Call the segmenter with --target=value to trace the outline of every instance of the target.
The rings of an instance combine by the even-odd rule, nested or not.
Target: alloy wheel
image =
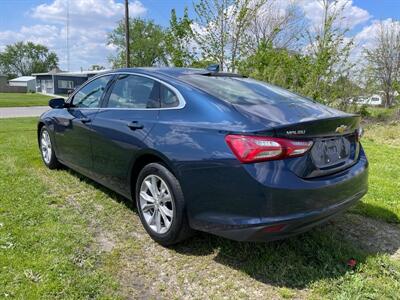
[[[169,188],[163,179],[158,176],[151,174],[144,179],[141,185],[139,197],[140,197],[140,209],[147,224],[151,230],[159,234],[164,234],[170,229],[174,216],[174,200]]]
[[[41,150],[43,158],[46,164],[49,164],[51,160],[52,152],[52,147],[50,138],[49,134],[47,130],[43,130],[42,132],[41,139]]]

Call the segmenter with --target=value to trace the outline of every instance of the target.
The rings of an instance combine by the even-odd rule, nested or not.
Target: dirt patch
[[[100,231],[95,235],[95,239],[101,251],[107,252],[111,252],[114,248],[116,244],[114,240],[113,241],[113,237],[107,236],[107,232]]]
[[[348,213],[339,217],[338,217],[332,221],[336,228],[342,232],[344,237],[349,240],[354,244],[360,247],[368,253],[387,253],[394,259],[400,259],[400,226],[396,224],[392,224],[355,214]]]

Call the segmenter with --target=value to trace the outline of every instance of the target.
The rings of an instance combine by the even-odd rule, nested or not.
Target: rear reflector
[[[356,131],[356,141],[360,141],[361,137],[363,136],[364,132],[362,127],[359,127]]]
[[[275,225],[264,227],[263,230],[264,232],[271,233],[279,232],[287,225],[285,224],[277,224],[279,225]]]
[[[301,141],[278,138],[257,136],[237,135],[227,135],[225,139],[228,145],[240,162],[245,163],[249,163],[262,161],[275,160],[301,156],[307,152],[311,147],[313,143],[312,141]]]

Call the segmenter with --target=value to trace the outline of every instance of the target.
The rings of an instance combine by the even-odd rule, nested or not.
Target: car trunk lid
[[[289,168],[300,177],[309,178],[333,174],[349,167],[357,161],[359,153],[358,130],[359,129],[360,117],[355,115],[336,117],[305,122],[288,125],[279,126],[274,129],[275,136],[292,139],[296,139],[313,140],[313,147],[302,157],[298,158],[297,161],[288,163]]]
[[[271,110],[270,105],[262,105],[257,108],[249,106],[243,106],[235,105],[238,111],[265,126],[266,130],[257,132],[260,135],[269,135],[273,134],[276,137],[297,140],[313,141],[313,146],[305,155],[300,157],[287,159],[285,161],[289,169],[301,178],[312,178],[329,175],[345,169],[351,166],[357,161],[359,152],[359,144],[357,134],[360,124],[360,118],[358,115],[348,114],[325,106],[317,103],[312,103],[312,105],[296,105],[280,102],[279,105],[273,105]],[[307,104],[311,102],[307,100]]]

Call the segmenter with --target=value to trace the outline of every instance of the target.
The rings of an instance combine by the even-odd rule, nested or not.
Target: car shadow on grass
[[[337,279],[352,271],[353,267],[349,266],[349,261],[354,258],[358,266],[369,258],[379,254],[400,255],[400,227],[396,225],[350,213],[345,213],[336,217],[324,225],[318,226],[308,232],[285,240],[261,243],[237,242],[202,233],[187,241],[173,247],[177,252],[183,254],[191,256],[202,256],[217,253],[214,259],[217,262],[242,272],[263,283],[280,287],[303,289],[320,280],[331,279]]]
[[[359,262],[365,261],[367,257],[366,253],[357,249],[342,239],[330,228],[325,226],[307,233],[281,241],[267,242],[263,243],[237,242],[202,234],[183,244],[175,246],[175,251],[188,255],[207,255],[216,251],[215,261],[240,271],[265,284],[291,288],[306,288],[309,284],[322,279],[340,277],[351,269],[347,265],[347,261],[352,258]]]
[[[360,201],[353,207],[351,209],[352,212],[370,217],[377,218],[384,220],[389,223],[398,224],[400,224],[400,219],[397,214],[383,207]]]
[[[275,286],[301,289],[309,287],[314,282],[324,279],[336,279],[353,270],[348,264],[350,259],[355,259],[358,264],[365,262],[368,257],[381,253],[394,254],[400,247],[400,229],[395,233],[399,235],[397,242],[386,248],[376,247],[369,247],[370,241],[375,239],[375,231],[383,229],[376,226],[368,226],[368,230],[357,230],[365,225],[366,218],[355,214],[346,213],[321,226],[317,227],[306,233],[284,240],[264,243],[240,242],[232,241],[209,234],[199,232],[193,237],[181,243],[169,248],[180,254],[196,257],[214,255],[214,261],[218,263],[247,274],[254,279],[263,283]],[[101,185],[69,169],[68,172],[105,193],[115,201],[122,203],[129,209],[137,213],[135,204],[131,201]],[[380,224],[385,223],[380,221],[371,221]],[[356,234],[362,232],[361,236]],[[384,210],[381,206],[379,209]]]

